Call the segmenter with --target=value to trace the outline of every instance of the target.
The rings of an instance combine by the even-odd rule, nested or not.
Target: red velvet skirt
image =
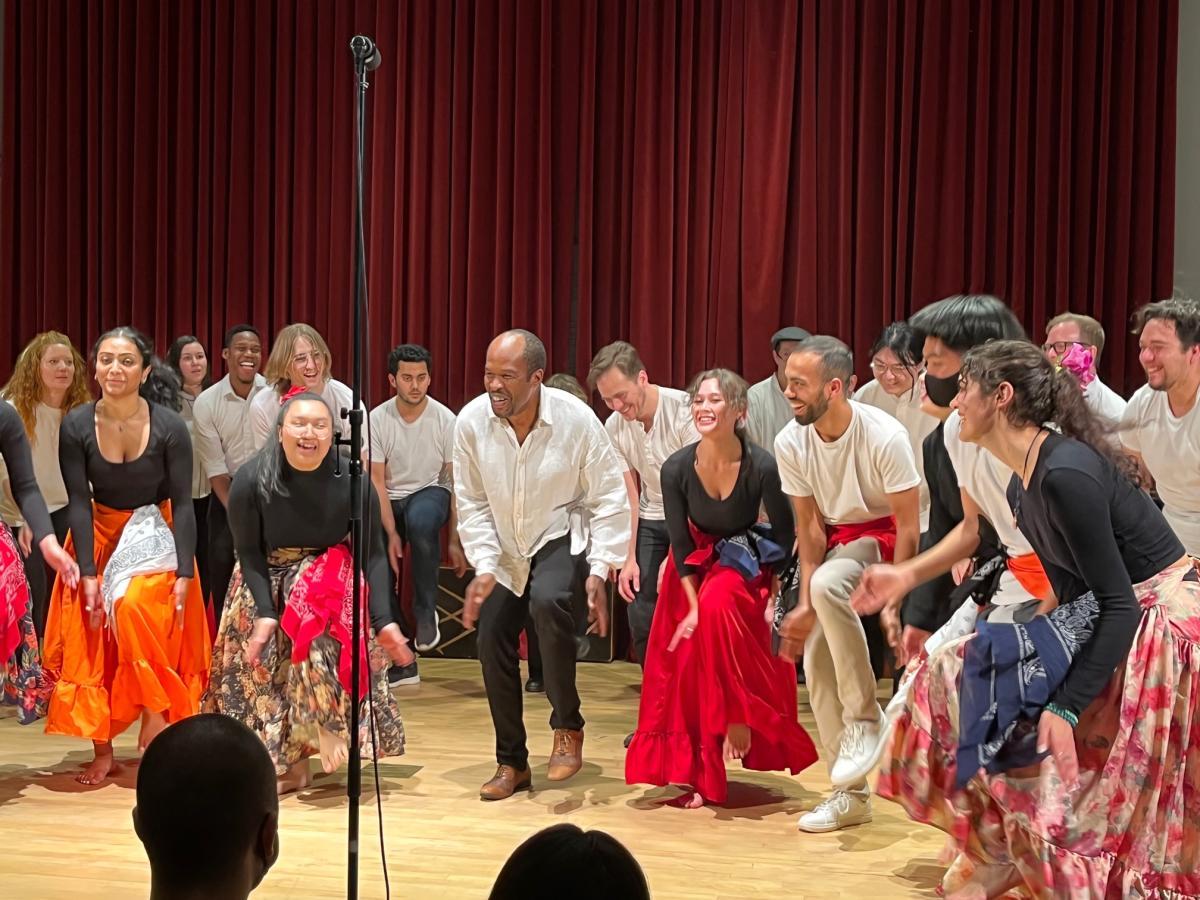
[[[699,567],[699,621],[692,638],[682,640],[673,652],[667,649],[679,622],[688,614],[689,604],[672,555],[668,557],[648,643],[637,729],[626,756],[626,780],[628,784],[689,785],[707,802],[721,804],[727,799],[727,784],[723,746],[729,724],[747,724],[752,734],[750,750],[742,762],[745,768],[763,771],[787,770],[796,775],[817,760],[818,754],[810,738],[797,719],[796,667],[772,654],[769,627],[764,617],[771,587],[769,570],[748,581],[739,570],[719,564],[711,552]],[[692,530],[699,550],[711,548],[715,539]]]

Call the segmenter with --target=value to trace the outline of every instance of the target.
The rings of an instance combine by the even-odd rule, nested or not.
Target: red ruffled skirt
[[[716,562],[711,553],[699,567],[699,619],[693,638],[682,640],[673,653],[667,649],[680,621],[688,614],[689,604],[672,555],[668,556],[648,643],[637,729],[626,756],[626,780],[628,784],[689,785],[707,802],[721,804],[728,798],[723,744],[729,724],[747,724],[752,734],[750,750],[742,762],[744,768],[762,771],[789,770],[794,776],[817,760],[818,754],[810,737],[797,720],[796,667],[771,653],[770,629],[764,617],[770,591],[770,573],[766,570],[749,582],[739,571]],[[692,530],[699,550],[710,549],[717,539]]]

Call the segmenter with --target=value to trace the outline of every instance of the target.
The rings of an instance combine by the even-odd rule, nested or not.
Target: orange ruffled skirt
[[[187,593],[183,628],[175,627],[174,572],[135,576],[114,609],[116,635],[108,623],[95,630],[89,627],[81,589],[69,589],[57,578],[51,596],[43,652],[43,666],[51,691],[45,732],[107,742],[138,720],[143,710],[162,713],[170,723],[196,714],[208,680],[211,657],[211,642],[199,579],[192,579]],[[98,573],[104,570],[133,511],[113,509],[93,503],[95,561]],[[168,526],[173,521],[168,500],[159,506]],[[64,549],[74,554],[74,542],[69,535]]]

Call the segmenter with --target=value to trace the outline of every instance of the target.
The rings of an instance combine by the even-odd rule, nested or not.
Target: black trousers
[[[207,539],[207,526],[208,512],[211,500],[215,495],[210,493],[207,497],[193,499],[193,505],[197,537],[195,551],[195,576],[199,579],[202,593],[206,604],[213,604],[208,567],[209,563],[208,558],[209,541]]]
[[[639,520],[636,547],[636,557],[640,572],[640,590],[636,592],[635,598],[626,609],[635,659],[640,664],[644,665],[647,647],[658,596],[658,572],[671,547],[666,522],[659,520]]]
[[[205,591],[206,595],[210,597],[215,619],[219,626],[235,562],[234,542],[228,521],[227,510],[214,491],[209,497],[209,505],[207,517],[207,565],[203,571],[208,580]]]
[[[43,640],[50,598],[56,573],[47,566],[41,553],[38,543],[34,540],[29,556],[24,559],[23,564],[30,591],[31,611],[35,629],[39,642]],[[50,513],[54,533],[60,545],[65,543],[69,527],[67,506]]]
[[[572,603],[576,640],[577,660],[585,657],[587,652],[588,610],[586,592],[586,580],[589,573],[589,567],[585,555],[581,554],[573,557],[576,567],[576,582],[574,587]],[[529,678],[544,683],[544,672],[537,630],[530,610],[527,614],[525,629],[527,640],[527,662]]]
[[[523,771],[529,765],[523,716],[523,695],[519,665],[519,637],[530,614],[537,632],[543,661],[547,697],[552,707],[550,726],[555,729],[581,730],[584,725],[576,683],[575,617],[572,610],[579,570],[570,552],[569,534],[542,547],[531,560],[531,571],[524,595],[517,596],[498,583],[481,608],[478,623],[477,646],[495,732],[497,762]]]

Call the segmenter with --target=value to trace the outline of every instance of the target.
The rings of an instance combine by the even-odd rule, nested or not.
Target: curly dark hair
[[[1087,405],[1078,378],[1066,368],[1056,368],[1034,344],[1023,340],[993,340],[972,349],[965,354],[960,377],[964,385],[968,382],[977,384],[985,395],[993,395],[1002,383],[1008,383],[1013,388],[1013,400],[1007,410],[1008,419],[1012,424],[1040,426],[1052,422],[1067,436],[1087,444],[1136,485],[1141,483],[1140,473],[1133,459],[1118,450],[1113,439],[1114,430],[1101,422]]]

